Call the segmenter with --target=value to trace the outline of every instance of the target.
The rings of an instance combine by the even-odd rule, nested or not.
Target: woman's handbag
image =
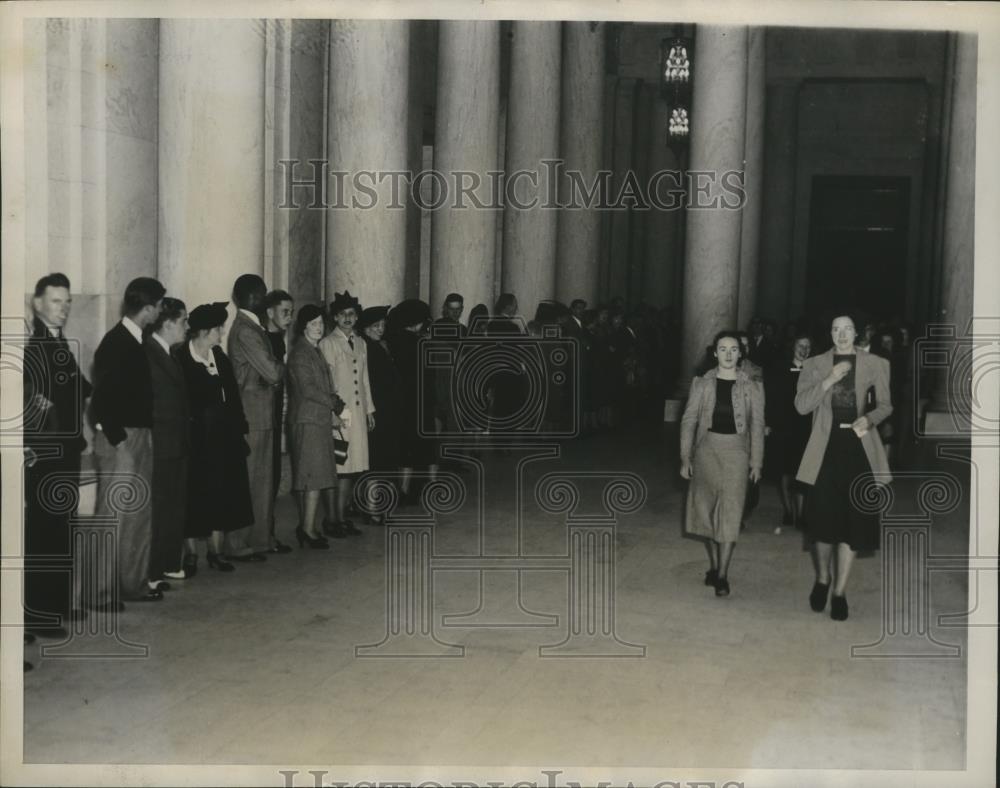
[[[343,465],[346,463],[348,456],[349,442],[343,436],[341,428],[333,428],[335,457],[337,465]]]

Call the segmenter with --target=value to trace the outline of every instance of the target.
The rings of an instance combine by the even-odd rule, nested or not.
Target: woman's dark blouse
[[[719,434],[736,434],[736,429],[732,398],[734,381],[716,378],[716,398],[710,431]]]
[[[852,354],[835,354],[833,358],[833,365],[847,361],[850,365],[850,371],[832,387],[831,402],[834,424],[847,423],[852,423],[858,418],[855,388],[856,355]]]

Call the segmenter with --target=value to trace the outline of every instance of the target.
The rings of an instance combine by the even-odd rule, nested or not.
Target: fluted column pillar
[[[945,163],[940,306],[935,322],[950,327],[956,337],[961,337],[972,329],[974,284],[974,229],[975,179],[976,150],[975,143],[977,85],[977,39],[974,34],[957,33],[950,43],[951,96],[948,140]],[[947,434],[976,430],[981,419],[977,420],[971,397],[972,368],[964,369],[959,366],[967,361],[963,353],[956,353],[951,368],[938,371],[925,420],[925,431],[929,434]],[[921,363],[916,357],[912,363]]]
[[[740,270],[737,325],[744,330],[757,310],[757,291],[762,217],[765,92],[765,32],[763,28],[756,27],[749,30],[747,48],[747,72],[745,101],[746,111],[746,121],[744,163],[744,187],[746,199],[742,212],[740,252]]]
[[[716,172],[709,194],[698,197],[699,203],[718,198],[720,206],[688,211],[687,216],[683,320],[683,342],[678,385],[685,393],[694,370],[716,331],[735,326],[738,315],[738,296],[740,276],[741,211],[725,208],[721,203],[734,200],[719,187],[723,172],[742,171],[745,145],[746,89],[748,32],[746,27],[698,26],[696,36],[689,170]]]
[[[492,204],[491,183],[486,174],[496,168],[499,130],[499,94],[500,38],[499,23],[491,21],[440,21],[438,39],[437,96],[434,165],[451,183],[457,183],[452,173],[467,171],[482,179],[480,186],[461,198],[462,206],[456,209],[452,200],[432,213],[430,289],[432,309],[435,315],[449,292],[463,294],[468,308],[479,303],[492,304],[494,300],[496,229],[496,210],[474,208],[475,199],[484,205]]]
[[[505,173],[508,178],[521,171],[537,173],[537,187],[530,185],[527,175],[508,191],[508,203],[504,212],[502,289],[518,296],[522,312],[531,317],[538,301],[554,297],[555,286],[557,211],[542,209],[552,185],[542,161],[557,159],[559,151],[559,122],[561,57],[561,27],[559,22],[518,21],[514,23],[507,124]],[[517,208],[509,205],[510,191],[523,206],[537,199],[535,207]]]
[[[563,25],[561,126],[560,150],[566,171],[579,173],[585,188],[589,189],[601,166],[603,146],[606,40],[606,24],[593,22],[568,22]],[[555,297],[568,305],[574,298],[582,298],[592,305],[598,300],[599,263],[601,215],[598,210],[572,207],[561,210],[558,217]],[[569,198],[569,181],[567,175],[559,183],[560,202]]]
[[[974,261],[974,213],[970,208],[975,199],[975,142],[976,104],[977,38],[972,34],[955,33],[952,97],[950,122],[952,131],[947,152],[947,187],[944,211],[944,225],[941,305],[937,322],[953,324],[959,334],[965,331],[972,317]]]
[[[328,184],[328,203],[333,206],[327,213],[326,300],[346,288],[365,305],[392,304],[404,299],[407,221],[405,180],[382,174],[407,170],[409,55],[410,28],[408,21],[354,20],[332,20],[331,25],[329,88],[328,156],[331,178]],[[346,173],[339,188],[336,173]]]
[[[163,19],[160,23],[159,62],[159,201],[158,274],[169,293],[186,301],[189,307],[210,301],[228,301],[235,278],[244,273],[264,274],[264,148],[265,40],[262,23],[252,20]]]

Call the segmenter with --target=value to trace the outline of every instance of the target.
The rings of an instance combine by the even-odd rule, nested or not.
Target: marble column
[[[265,96],[265,38],[263,22],[248,20],[163,19],[160,24],[159,71],[159,277],[169,292],[185,301],[190,308],[209,301],[229,301],[235,279],[246,272],[264,276]]]
[[[563,24],[562,81],[560,151],[567,172],[579,173],[584,188],[589,190],[601,166],[603,146],[606,42],[606,23],[567,22]],[[573,299],[582,298],[593,306],[598,299],[601,216],[599,210],[573,207],[561,210],[558,217],[555,297],[568,305]],[[568,198],[569,178],[564,176],[559,185],[561,203]],[[583,199],[578,187],[572,199]]]
[[[947,171],[946,200],[944,210],[944,224],[941,299],[938,322],[952,324],[959,335],[965,332],[973,315],[974,233],[974,211],[970,210],[975,201],[975,158],[977,39],[973,34],[955,34],[952,101],[950,122],[951,129],[946,162]]]
[[[535,205],[524,209],[512,207],[508,201],[504,214],[502,290],[516,294],[522,312],[530,319],[538,302],[554,296],[557,234],[557,211],[540,208],[548,201],[553,186],[541,161],[558,159],[561,56],[561,27],[559,22],[518,21],[514,23],[507,125],[505,173],[508,179],[517,172],[537,173],[537,188],[524,175],[512,190],[521,205]]]
[[[689,170],[714,173],[706,181],[708,192],[698,195],[696,184],[691,195],[696,204],[713,206],[687,211],[682,349],[678,382],[679,394],[684,395],[693,374],[713,336],[718,330],[735,327],[737,319],[741,252],[741,212],[724,206],[733,198],[719,185],[725,172],[742,171],[746,133],[746,88],[748,31],[746,27],[706,26],[699,25],[696,34]]]
[[[737,325],[744,330],[757,312],[757,292],[762,214],[765,94],[765,32],[763,28],[755,27],[749,30],[747,47],[746,116],[746,128],[744,162],[744,187],[746,199],[742,212],[739,291]]]
[[[25,180],[24,243],[24,289],[30,293],[39,277],[58,271],[70,277],[74,307],[65,333],[78,343],[79,362],[85,373],[90,368],[93,353],[106,330],[118,319],[125,285],[136,276],[156,276],[157,232],[157,19],[26,19],[23,27],[26,52],[34,53],[23,63],[24,99],[23,167]]]
[[[958,338],[972,330],[974,286],[974,220],[976,151],[975,140],[977,84],[977,38],[974,34],[958,33],[951,43],[952,57],[949,68],[951,80],[950,131],[944,164],[945,168],[940,306],[935,322],[950,327]],[[971,369],[962,369],[957,366],[967,362],[964,353],[956,353],[953,368],[938,372],[925,420],[925,431],[929,434],[947,434],[978,429],[982,418],[972,413]]]
[[[499,127],[500,30],[498,21],[440,21],[438,37],[437,100],[434,157],[435,168],[458,187],[456,171],[468,172],[481,181],[478,187],[459,197],[460,208],[451,199],[448,206],[432,212],[430,291],[432,313],[436,315],[449,292],[458,292],[465,297],[467,313],[477,303],[493,304],[496,233],[496,210],[475,207],[476,200],[482,205],[491,205],[491,181],[486,174],[496,168]]]
[[[328,122],[328,155],[331,174],[345,172],[339,186],[333,176],[329,182],[327,224],[326,301],[346,289],[359,298],[364,306],[399,303],[405,296],[408,183],[400,177],[383,175],[390,172],[405,173],[408,161],[408,104],[410,27],[408,21],[354,20],[335,20],[331,22]]]

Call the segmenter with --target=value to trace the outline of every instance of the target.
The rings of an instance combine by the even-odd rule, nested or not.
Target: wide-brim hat
[[[404,328],[419,324],[425,324],[431,320],[431,311],[428,304],[419,299],[407,299],[395,306],[389,313],[389,320],[395,327]]]
[[[371,307],[364,309],[359,318],[356,324],[356,329],[361,330],[377,322],[386,318],[390,309],[389,305]]]
[[[207,330],[224,325],[228,319],[227,304],[223,302],[199,305],[188,314],[188,321],[189,329],[194,331]]]
[[[329,314],[332,317],[344,310],[353,308],[356,312],[360,314],[362,310],[358,299],[350,294],[347,289],[342,293],[335,293],[334,299],[329,306]]]

